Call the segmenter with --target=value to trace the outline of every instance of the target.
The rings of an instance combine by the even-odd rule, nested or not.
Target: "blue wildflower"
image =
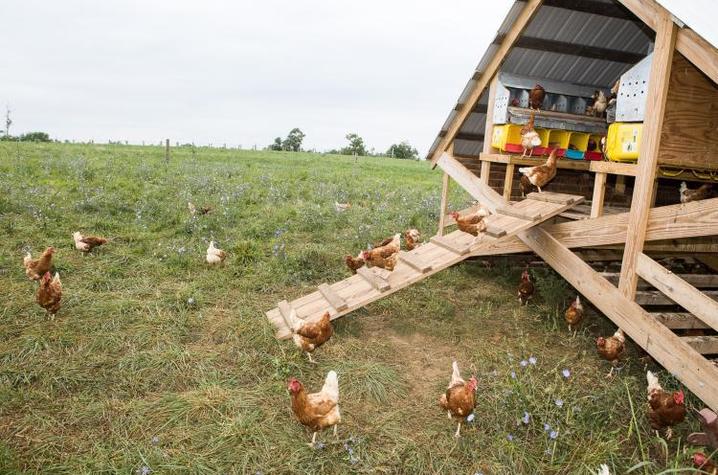
[[[473,412],[466,417],[466,422],[470,423],[474,421],[475,417],[475,415]]]
[[[553,430],[549,433],[549,437],[553,440],[557,439],[558,437],[558,431],[554,430]]]
[[[148,475],[153,471],[147,466],[143,466],[136,472],[140,475]]]
[[[322,442],[318,442],[315,447],[316,447],[316,449],[320,450],[325,448],[325,444]]]
[[[195,299],[193,297],[189,297],[191,298],[188,298],[187,302],[188,306],[189,304],[190,306],[195,304]]]
[[[528,360],[531,365],[536,365],[537,361],[537,358],[533,356],[530,356]]]
[[[157,436],[153,436],[151,440],[151,442],[153,445],[157,445],[159,442],[159,437]]]
[[[513,442],[513,435],[509,433],[506,438],[507,438],[507,440],[511,442],[512,440]]]
[[[555,405],[560,408],[563,407],[564,403],[565,402],[561,399],[556,399],[555,401]]]
[[[516,375],[515,371],[511,371],[511,377],[512,379],[516,379]]]
[[[526,367],[528,365],[528,361],[527,360],[523,360],[520,362],[520,366],[522,367]]]
[[[563,377],[568,379],[571,375],[571,373],[569,369],[563,369],[562,372]]]
[[[530,420],[530,414],[526,411],[524,411],[524,415],[523,416],[522,421],[524,424],[528,424]]]
[[[547,432],[551,430],[551,426],[549,424],[545,423],[544,424],[544,431],[546,431]]]

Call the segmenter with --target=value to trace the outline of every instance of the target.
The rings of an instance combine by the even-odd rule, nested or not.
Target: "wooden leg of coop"
[[[515,165],[513,164],[507,164],[504,182],[503,191],[503,196],[504,200],[509,201],[511,197],[513,180]]]
[[[590,216],[592,218],[596,218],[603,215],[603,209],[607,174],[602,172],[595,173],[595,180],[594,184],[592,202]]]
[[[481,163],[480,178],[483,183],[487,185],[489,184],[490,173],[491,167],[491,162],[487,161],[482,161]]]
[[[444,171],[442,182],[442,189],[438,228],[437,235],[443,236],[444,232],[447,210],[448,191],[449,185],[449,175]]]

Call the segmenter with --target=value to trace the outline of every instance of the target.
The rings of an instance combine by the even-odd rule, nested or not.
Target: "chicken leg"
[[[306,353],[308,357],[309,362],[313,364],[317,364],[317,362],[315,360],[314,361],[310,352],[306,352]]]
[[[333,434],[335,438],[338,438],[338,426],[335,424],[333,427]]]
[[[455,438],[459,438],[460,436],[461,422],[458,422],[457,430],[455,434],[454,435]]]
[[[312,440],[309,444],[308,442],[309,447],[314,448],[316,443],[317,432],[313,432]]]

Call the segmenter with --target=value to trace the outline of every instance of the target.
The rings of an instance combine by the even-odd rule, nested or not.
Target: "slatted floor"
[[[292,301],[280,301],[277,307],[265,313],[277,329],[276,338],[285,339],[292,335],[286,321],[292,308],[300,319],[312,320],[320,318],[327,310],[333,320],[421,280],[474,255],[472,245],[490,239],[513,235],[538,224],[561,213],[584,200],[581,196],[545,192],[528,194],[527,199],[513,205],[506,203],[498,209],[497,213],[486,218],[487,232],[475,241],[474,237],[458,230],[444,236],[434,236],[429,242],[410,252],[401,251],[399,261],[392,273],[380,268],[361,268],[357,274],[333,284],[321,284],[316,291]]]

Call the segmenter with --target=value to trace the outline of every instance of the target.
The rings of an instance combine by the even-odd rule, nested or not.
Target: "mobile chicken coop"
[[[331,285],[321,284],[315,292],[290,302],[282,301],[266,315],[276,326],[278,339],[292,336],[286,320],[292,310],[301,318],[314,320],[328,310],[334,319],[472,256],[533,252],[542,258],[646,351],[713,409],[718,411],[718,302],[718,276],[710,274],[676,275],[657,261],[656,253],[687,253],[696,256],[718,273],[718,197],[679,203],[679,183],[684,180],[693,183],[718,182],[718,40],[709,21],[700,19],[714,6],[708,0],[516,0],[431,147],[428,158],[443,171],[443,187],[438,232],[429,242],[410,252],[401,252],[394,272],[363,268],[356,275]],[[544,150],[559,149],[558,176],[540,193],[530,193],[523,199],[517,191],[519,179],[516,166],[542,164],[544,159],[517,155],[517,131],[529,120],[528,92],[537,82],[545,88],[546,98],[534,121]],[[460,231],[445,232],[453,222],[446,209],[447,190],[452,179],[491,212],[486,231],[476,239]],[[621,262],[620,273],[609,275],[597,271],[588,263],[590,254],[613,254]],[[585,114],[597,90],[615,96],[604,118]],[[656,304],[672,307],[670,311],[646,310]],[[687,335],[687,329],[701,329],[701,336]]]

